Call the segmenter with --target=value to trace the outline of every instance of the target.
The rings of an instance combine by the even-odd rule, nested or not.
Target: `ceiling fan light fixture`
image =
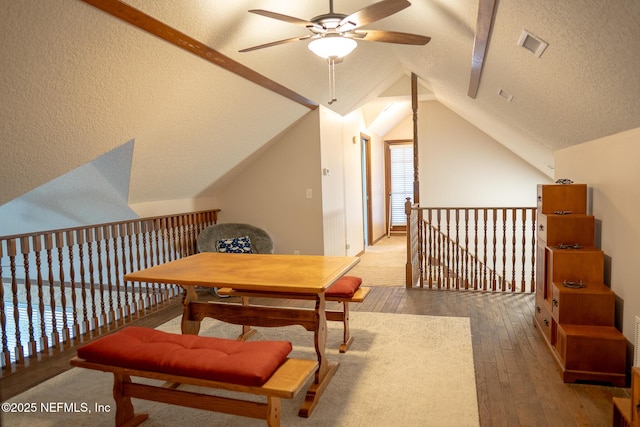
[[[328,34],[316,39],[309,43],[308,48],[316,55],[323,58],[341,58],[346,56],[354,50],[357,46],[357,42],[353,39],[344,37],[338,34],[332,35]]]

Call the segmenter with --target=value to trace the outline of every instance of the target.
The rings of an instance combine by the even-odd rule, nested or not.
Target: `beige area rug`
[[[360,262],[347,274],[351,275],[361,277],[365,286],[404,286],[406,281],[406,236],[395,236],[387,237],[385,236],[373,245],[366,248],[365,253],[360,256]]]
[[[469,318],[461,318],[358,312],[352,314],[352,330],[355,340],[350,350],[343,355],[337,351],[341,338],[340,323],[330,321],[328,339],[328,357],[331,362],[339,362],[340,366],[310,418],[300,418],[296,414],[305,394],[301,392],[295,399],[282,401],[282,426],[385,426],[479,426],[479,421]],[[114,406],[111,394],[113,376],[109,374],[80,368],[74,368],[10,400],[17,403],[35,403],[38,407],[35,413],[27,414],[2,413],[2,426],[113,426],[115,413],[94,413],[95,404]],[[136,412],[149,412],[149,417],[143,426],[265,426],[264,421],[133,399]],[[314,358],[312,335],[299,326],[279,328],[260,328],[254,339],[284,339],[294,344],[293,357]],[[202,324],[201,335],[235,337],[240,327],[206,319]],[[85,403],[92,413],[47,413],[40,410],[40,402],[61,402],[79,407]],[[179,319],[174,319],[158,329],[175,332],[179,331]]]

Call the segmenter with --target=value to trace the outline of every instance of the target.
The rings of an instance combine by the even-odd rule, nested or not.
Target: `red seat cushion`
[[[118,332],[111,334],[80,347],[77,352],[79,357],[88,361],[128,368],[137,369],[252,386],[262,385],[285,360],[292,349],[291,343],[286,341],[263,341],[245,342],[227,339],[168,333],[148,328],[130,326]]]
[[[352,276],[343,276],[327,289],[324,295],[331,297],[352,297],[355,292],[360,286],[362,283],[362,279],[358,277]]]

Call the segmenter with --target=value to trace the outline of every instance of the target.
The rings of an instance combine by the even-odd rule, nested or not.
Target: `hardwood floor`
[[[629,389],[595,384],[566,384],[562,382],[557,367],[533,323],[534,296],[530,294],[518,294],[444,291],[419,289],[406,289],[402,287],[374,287],[364,303],[352,305],[352,312],[362,311],[442,316],[470,317],[480,420],[481,426],[610,426],[612,419],[612,396],[629,396]],[[2,379],[3,400],[65,369],[71,354],[61,354],[57,361],[22,378],[12,375]],[[141,321],[137,324],[154,327],[180,314],[180,306],[177,305]],[[309,301],[290,301],[290,306],[301,306]],[[253,303],[268,305],[274,300],[257,300]]]

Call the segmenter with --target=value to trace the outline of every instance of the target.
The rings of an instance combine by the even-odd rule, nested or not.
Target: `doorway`
[[[361,160],[362,182],[363,210],[363,226],[364,246],[365,248],[373,243],[372,207],[371,186],[371,148],[370,137],[360,133],[361,149]]]
[[[406,221],[405,204],[407,198],[413,198],[413,174],[414,170],[413,147],[413,140],[395,140],[391,141],[385,141],[385,192],[387,196],[386,223],[387,236],[394,232],[406,232]]]

